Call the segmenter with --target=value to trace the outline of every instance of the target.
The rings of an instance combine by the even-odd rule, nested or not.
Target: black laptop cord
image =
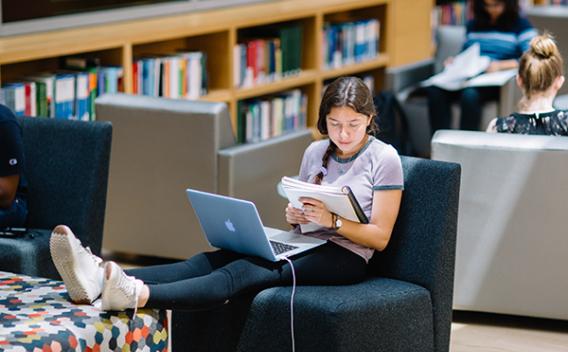
[[[287,257],[283,257],[283,259],[287,261],[289,264],[291,268],[293,281],[292,282],[292,291],[290,301],[290,320],[291,334],[292,352],[295,352],[295,346],[294,325],[294,316],[293,305],[296,287],[296,279],[295,270],[292,261],[288,258]]]

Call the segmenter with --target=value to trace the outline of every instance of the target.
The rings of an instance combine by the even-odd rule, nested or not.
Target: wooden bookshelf
[[[234,127],[236,123],[236,106],[239,100],[260,97],[278,93],[289,89],[300,88],[308,95],[308,127],[314,126],[317,119],[317,110],[324,82],[342,75],[372,74],[375,79],[376,89],[382,88],[384,68],[426,59],[431,55],[429,18],[433,2],[429,0],[282,0],[199,12],[128,21],[7,37],[0,37],[0,84],[43,71],[57,69],[63,56],[98,56],[103,64],[118,65],[124,67],[123,90],[131,94],[133,81],[132,64],[136,57],[148,52],[167,54],[180,49],[204,51],[207,55],[209,92],[201,100],[228,102]],[[262,32],[264,27],[289,22],[297,23],[302,26],[301,71],[296,75],[288,76],[280,80],[245,88],[236,87],[233,81],[233,49],[245,32]],[[365,19],[378,19],[380,24],[379,55],[371,59],[333,69],[326,69],[323,64],[322,55],[323,38],[322,31],[325,23],[329,21],[353,21]],[[415,10],[408,12],[410,7],[420,6],[421,17]]]

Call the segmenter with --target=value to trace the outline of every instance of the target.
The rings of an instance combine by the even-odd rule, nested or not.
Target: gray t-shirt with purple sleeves
[[[346,186],[350,187],[368,219],[371,215],[373,195],[374,191],[398,189],[402,190],[404,186],[402,167],[399,155],[393,147],[369,135],[367,143],[358,153],[347,159],[342,159],[334,154],[330,157],[327,168],[327,175],[323,177],[322,185]],[[321,170],[323,156],[329,144],[329,139],[313,142],[305,151],[301,165],[299,178],[303,181],[313,183],[315,177]],[[316,231],[304,234],[331,241],[363,257],[368,262],[375,250],[358,244],[357,244],[328,228],[323,228]]]

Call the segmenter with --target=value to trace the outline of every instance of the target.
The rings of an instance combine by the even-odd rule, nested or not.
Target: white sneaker
[[[92,253],[90,249],[83,247],[80,241],[66,225],[58,225],[52,232],[50,240],[50,250],[52,259],[66,286],[69,295],[73,302],[83,304],[90,304],[100,296],[102,290],[104,271],[102,264],[102,259]]]
[[[106,311],[113,310],[123,310],[131,308],[136,310],[134,314],[135,316],[138,303],[138,300],[144,285],[142,281],[137,279],[132,276],[128,276],[115,262],[107,262],[105,266],[104,284],[103,287],[101,309]]]

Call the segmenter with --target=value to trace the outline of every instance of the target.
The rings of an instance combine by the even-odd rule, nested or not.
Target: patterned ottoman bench
[[[37,278],[0,271],[0,351],[168,351],[168,319],[165,311],[142,309],[138,310],[136,317],[132,318],[133,311],[107,313],[94,306],[86,305],[76,305],[71,303],[62,282],[49,279]]]

